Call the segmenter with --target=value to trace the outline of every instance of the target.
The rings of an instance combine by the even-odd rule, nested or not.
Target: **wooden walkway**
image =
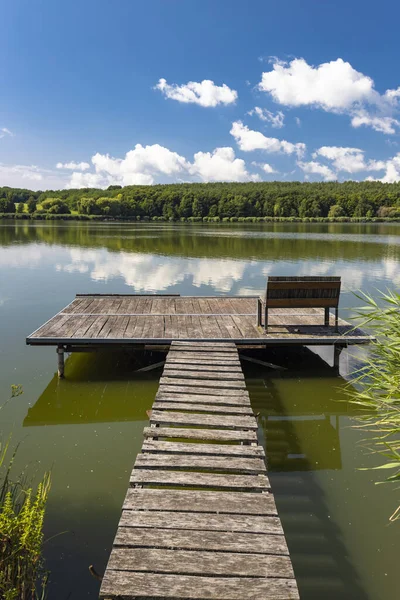
[[[330,315],[330,326],[324,326],[324,309],[313,308],[301,309],[292,308],[288,309],[280,308],[270,309],[268,334],[262,327],[257,327],[257,296],[207,297],[190,297],[151,295],[78,295],[71,303],[34,332],[26,340],[28,345],[49,345],[64,346],[66,350],[77,350],[95,346],[101,347],[115,345],[123,346],[143,344],[150,345],[168,344],[177,339],[192,341],[201,340],[230,341],[239,344],[267,345],[290,344],[309,345],[362,344],[371,342],[371,337],[344,320],[339,319],[339,333],[334,329],[334,316]]]
[[[175,341],[171,345],[150,419],[150,426],[144,429],[145,441],[135,463],[108,565],[101,585],[100,598],[199,600],[286,600],[299,598],[288,549],[266,472],[263,448],[257,444],[257,423],[252,411],[236,347],[233,343],[187,342]]]

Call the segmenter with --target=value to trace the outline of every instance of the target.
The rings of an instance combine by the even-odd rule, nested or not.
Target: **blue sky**
[[[41,189],[77,186],[185,181],[245,180],[363,180],[369,178],[394,181],[400,180],[400,45],[397,40],[400,8],[396,2],[373,2],[269,1],[203,0],[87,0],[59,2],[52,0],[0,0],[1,30],[0,67],[0,184]]]

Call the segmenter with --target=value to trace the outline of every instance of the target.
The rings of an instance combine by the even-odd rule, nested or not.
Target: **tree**
[[[23,202],[19,202],[16,206],[16,213],[20,214],[24,213],[25,207]]]
[[[328,214],[329,219],[330,218],[336,218],[344,216],[344,212],[343,208],[339,205],[336,204],[332,206],[331,207]]]
[[[32,196],[30,196],[27,202],[27,209],[30,214],[34,213],[36,211],[37,203],[34,197]]]

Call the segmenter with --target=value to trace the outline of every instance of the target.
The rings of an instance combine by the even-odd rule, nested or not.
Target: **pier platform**
[[[372,337],[341,318],[337,333],[334,327],[334,314],[330,315],[329,327],[324,325],[324,308],[273,308],[269,310],[269,325],[267,333],[257,325],[257,296],[186,297],[159,295],[78,295],[73,301],[47,322],[26,338],[28,345],[49,345],[62,346],[68,351],[116,344],[120,346],[149,345],[168,345],[175,340],[198,341],[205,340],[218,342],[227,341],[240,345],[331,345],[340,344],[344,346],[369,343]]]

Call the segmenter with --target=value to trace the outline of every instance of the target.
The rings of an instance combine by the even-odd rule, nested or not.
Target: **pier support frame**
[[[63,345],[58,345],[56,351],[57,351],[58,361],[58,375],[59,379],[64,378],[65,358],[65,351]]]
[[[339,344],[335,344],[334,347],[334,365],[333,365],[335,369],[339,370],[340,360],[340,356],[342,351],[346,346],[347,345]]]

